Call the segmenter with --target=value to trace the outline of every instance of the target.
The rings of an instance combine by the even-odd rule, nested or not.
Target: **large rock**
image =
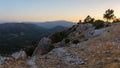
[[[29,58],[26,62],[30,67],[31,68],[38,68],[36,65],[35,60],[36,58],[37,57],[33,56]]]
[[[94,26],[92,24],[88,23],[89,24],[79,24],[76,30],[76,31],[81,32],[85,31],[86,30],[94,30]]]
[[[9,60],[9,57],[4,57],[0,56],[0,65],[6,62],[5,61],[5,60]]]
[[[49,38],[45,38],[45,37],[41,39],[38,45],[38,46],[33,53],[33,57],[35,55],[39,55],[47,53],[49,51],[51,43],[51,40]]]
[[[86,33],[85,34],[93,32],[95,30],[93,25],[88,23],[89,24],[79,24],[72,28],[74,29],[73,32],[72,31],[69,35],[69,37],[73,35],[78,35],[82,33]]]
[[[26,55],[25,51],[18,51],[20,52],[16,52],[11,55],[13,58],[17,60],[18,59],[23,59],[27,58],[27,53]]]
[[[75,36],[76,36],[75,39],[77,36],[78,39],[83,35],[85,39],[90,39],[97,36],[102,34],[106,32],[105,29],[106,28],[95,30],[95,28],[92,24],[88,23],[86,24],[79,24],[72,28],[76,29],[74,31],[70,33],[68,37]],[[80,37],[79,38],[79,36],[80,36]]]

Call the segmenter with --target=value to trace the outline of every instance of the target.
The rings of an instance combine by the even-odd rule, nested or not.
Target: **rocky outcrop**
[[[119,37],[120,39],[119,33],[120,35],[120,29],[117,28],[120,28],[119,26],[113,26],[115,27],[110,27],[96,30],[94,29],[93,31],[91,30],[92,33],[86,31],[86,30],[90,31],[89,28],[84,30],[84,28],[82,32],[84,35],[87,34],[90,36],[86,38],[89,38],[89,40],[80,42],[77,44],[69,44],[69,46],[56,48],[51,51],[47,54],[42,56],[39,56],[37,59],[39,60],[35,63],[42,65],[37,65],[42,68],[47,67],[45,68],[50,67],[57,68],[55,67],[62,68],[109,68],[109,65],[110,67],[112,63],[114,68],[114,64],[116,64],[117,62],[116,68],[119,68],[119,57],[120,51],[119,53],[120,45],[119,47],[120,43],[117,41]],[[81,35],[82,34],[78,34],[79,35],[72,35],[68,37],[70,37],[74,36],[76,38],[72,38],[75,39]],[[79,41],[82,38],[78,38]],[[77,31],[75,32],[77,33]],[[114,42],[113,40],[114,38]],[[115,43],[112,43],[113,42]]]
[[[52,50],[52,51],[47,54],[50,55],[48,54],[53,55],[54,55],[59,58],[62,58],[64,60],[62,61],[61,62],[68,65],[75,64],[79,64],[77,65],[82,64],[84,64],[84,62],[81,58],[74,54],[67,52],[67,50],[63,47],[61,48],[56,48]]]
[[[78,24],[72,27],[71,30],[68,30],[69,34],[68,37],[75,35],[78,35],[83,32],[87,30],[93,30],[95,28],[91,25],[93,24],[88,24],[90,23],[86,24]]]
[[[48,52],[50,48],[51,42],[52,41],[48,38],[42,38],[39,43],[38,46],[33,53],[33,56],[38,55],[44,54]]]
[[[21,63],[23,64],[24,61],[25,63],[26,58],[27,60],[27,56],[24,50],[23,52],[21,49],[21,51],[13,53],[12,55],[8,57],[4,57],[0,56],[0,68],[14,68],[12,67],[17,68],[21,68],[22,66],[23,65],[18,66],[20,62]],[[17,66],[19,67],[14,67],[17,63],[18,65]],[[25,65],[26,64],[24,64],[24,65]]]
[[[105,34],[107,32],[105,28],[99,29],[95,29],[95,28],[92,24],[88,23],[85,23],[87,24],[78,24],[71,28],[73,29],[67,31],[69,32],[69,33],[67,37],[68,38],[72,40],[76,40],[83,41],[87,40],[100,35],[103,34]],[[71,31],[71,32],[70,33],[70,31]],[[81,40],[82,39],[84,40]]]

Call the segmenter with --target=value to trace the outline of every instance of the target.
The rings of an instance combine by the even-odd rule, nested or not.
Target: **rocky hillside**
[[[41,39],[38,46],[35,50],[32,57],[26,58],[20,58],[22,57],[17,58],[17,59],[12,56],[10,56],[14,59],[6,59],[6,61],[1,63],[1,68],[21,68],[120,68],[120,27],[120,23],[113,23],[115,24],[111,24],[111,26],[102,28],[100,29],[95,29],[93,25],[89,24],[78,24],[65,31],[56,33],[49,36],[49,37]],[[24,52],[21,53],[25,54]],[[2,61],[4,60],[3,58]]]

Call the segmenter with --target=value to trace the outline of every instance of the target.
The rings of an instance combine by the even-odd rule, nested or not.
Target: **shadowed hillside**
[[[49,29],[38,26],[34,24],[17,23],[7,23],[5,24],[0,24],[0,54],[7,54],[17,51],[21,49],[25,49],[26,51],[26,48],[29,49],[32,47],[36,48],[35,47],[36,45],[41,38],[55,32],[61,31],[67,29],[66,27],[62,27],[61,25],[61,27],[57,27],[57,26],[53,28]]]

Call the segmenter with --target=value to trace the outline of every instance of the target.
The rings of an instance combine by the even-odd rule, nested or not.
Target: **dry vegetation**
[[[85,64],[81,65],[68,65],[70,66],[61,63],[62,59],[63,60],[62,58],[58,58],[54,55],[46,55],[47,57],[47,59],[45,59],[39,60],[38,58],[37,64],[41,64],[38,66],[56,68],[56,67],[67,68],[67,67],[72,68],[81,68],[79,67],[86,68],[120,68],[120,34],[119,36],[120,32],[120,28],[119,30],[120,26],[119,28],[120,25],[114,25],[112,26],[104,29],[108,32],[99,36],[89,40],[76,45],[75,44],[76,48],[70,47],[65,47],[66,51],[71,54],[74,54],[78,56],[84,60],[85,62]]]
[[[62,57],[58,57],[54,54],[45,54],[47,55],[37,57],[35,62],[38,68],[120,68],[120,28],[120,24],[117,24],[110,27],[104,29],[108,32],[106,33],[105,33],[97,37],[90,39],[87,41],[82,42],[77,44],[72,44],[68,47],[65,47],[65,49],[69,54],[73,54],[79,57],[85,61],[85,63],[81,65],[74,64],[68,65],[63,63],[64,59]],[[21,68],[18,66],[21,66],[23,68],[29,68],[29,66],[24,63],[26,62],[22,62],[26,60],[19,60],[17,61],[11,61],[6,64],[3,65],[3,68]]]
[[[27,60],[23,59],[25,60],[21,59],[17,60],[12,59],[7,61],[3,64],[1,66],[0,64],[0,68],[31,68],[24,62]]]

